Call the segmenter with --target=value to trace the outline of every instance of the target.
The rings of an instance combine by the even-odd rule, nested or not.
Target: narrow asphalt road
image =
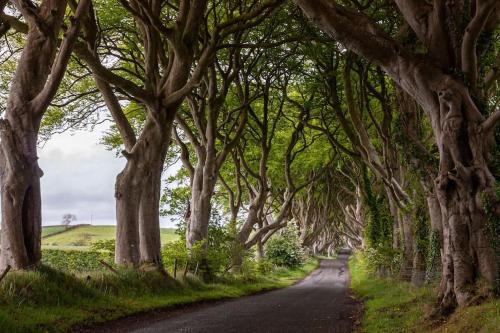
[[[353,331],[357,304],[348,294],[349,275],[347,267],[347,255],[342,254],[336,259],[322,260],[319,268],[302,281],[290,287],[258,295],[250,296],[179,314],[138,329],[133,327],[128,332],[140,333],[181,332],[219,332],[223,333],[228,332],[248,333],[265,332],[324,332],[341,333]]]

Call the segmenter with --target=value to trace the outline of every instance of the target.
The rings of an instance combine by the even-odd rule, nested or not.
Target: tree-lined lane
[[[347,255],[341,254],[338,259],[321,260],[321,266],[300,283],[290,287],[263,294],[243,298],[175,316],[146,327],[128,331],[136,333],[181,332],[327,332],[341,333],[346,332],[352,332],[354,325],[354,316],[357,304],[348,294],[349,276],[347,265]]]

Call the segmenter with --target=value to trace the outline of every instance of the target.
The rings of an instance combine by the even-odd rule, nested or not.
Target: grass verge
[[[154,272],[121,271],[119,275],[103,273],[77,277],[44,266],[36,271],[10,273],[0,284],[0,332],[64,332],[76,326],[107,321],[140,312],[201,301],[240,297],[254,293],[288,286],[301,279],[317,267],[317,260],[311,259],[301,268],[292,270],[278,269],[263,275],[256,274],[227,277],[217,283],[204,284],[194,276],[189,276],[184,280],[175,280]]]
[[[496,299],[479,305],[457,310],[452,316],[441,322],[430,322],[426,320],[426,315],[431,311],[436,299],[435,289],[431,286],[416,288],[411,287],[409,283],[387,278],[376,278],[366,269],[361,256],[352,256],[349,263],[351,274],[351,287],[356,295],[360,296],[365,304],[365,311],[362,323],[364,333],[405,333],[409,332],[428,333],[489,333],[500,332],[500,300]]]

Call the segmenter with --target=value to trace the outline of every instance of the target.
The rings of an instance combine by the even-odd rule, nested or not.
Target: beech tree
[[[295,0],[304,12],[318,27],[354,52],[378,65],[422,107],[429,118],[439,151],[440,160],[439,173],[435,180],[437,187],[437,196],[442,210],[444,264],[442,273],[443,279],[440,292],[440,310],[446,314],[458,305],[465,306],[479,291],[477,287],[479,279],[483,278],[492,287],[498,280],[498,262],[487,232],[488,217],[485,210],[486,201],[497,201],[494,192],[495,180],[488,166],[489,156],[493,146],[493,132],[500,119],[500,110],[488,110],[488,98],[492,93],[491,89],[499,75],[493,65],[487,75],[481,74],[488,71],[479,60],[487,48],[488,38],[479,44],[480,36],[496,27],[500,19],[500,5],[497,1],[447,2],[395,1],[402,18],[411,27],[419,44],[425,48],[425,52],[402,45],[366,14],[370,8],[350,8],[334,1],[320,0]]]
[[[159,202],[161,186],[161,177],[165,157],[170,141],[170,131],[175,114],[185,95],[196,82],[212,52],[208,47],[204,49],[194,76],[189,78],[195,55],[200,29],[207,6],[207,1],[182,1],[173,13],[162,12],[165,3],[158,1],[147,3],[123,1],[122,6],[139,26],[138,31],[143,48],[142,58],[136,65],[143,70],[140,85],[104,66],[98,54],[98,26],[93,14],[87,19],[85,27],[86,43],[76,49],[77,55],[85,61],[92,71],[96,79],[96,83],[114,119],[125,146],[123,153],[127,160],[126,168],[117,176],[116,187],[117,235],[116,240],[115,261],[120,264],[137,266],[140,262],[160,264],[159,209]],[[121,106],[111,86],[122,90],[142,105],[146,114],[142,132],[136,135]],[[175,18],[176,24],[172,27],[167,27],[162,19],[163,14]]]
[[[38,164],[37,147],[41,120],[55,95],[62,79],[80,29],[81,18],[86,12],[89,4],[89,0],[82,0],[73,7],[74,15],[69,18],[69,24],[61,40],[60,33],[64,24],[68,1],[45,0],[38,4],[25,0],[11,1],[10,11],[21,14],[22,20],[4,13],[8,1],[0,1],[0,17],[2,34],[12,28],[26,34],[23,48],[14,74],[12,78],[6,108],[0,123],[0,172],[2,215],[0,269],[10,266],[15,269],[24,269],[32,267],[39,262],[41,255],[41,203],[40,178],[43,174]]]
[[[374,85],[369,77],[369,67],[365,68],[363,64],[357,63],[354,55],[348,52],[344,55],[338,55],[335,64],[320,63],[319,67],[324,73],[326,84],[325,90],[329,105],[332,111],[330,116],[322,116],[323,121],[332,117],[336,117],[356,153],[358,160],[366,165],[371,171],[383,184],[393,220],[393,248],[403,248],[403,260],[401,272],[404,277],[408,279],[411,277],[413,257],[413,243],[411,211],[411,200],[405,188],[404,172],[400,163],[395,145],[391,137],[393,118],[393,109],[389,100],[388,90],[383,78]],[[373,110],[373,104],[379,105],[378,110]],[[359,90],[355,90],[355,85],[360,86]],[[328,129],[328,124],[324,124],[325,129]],[[371,125],[375,130],[369,131]],[[379,115],[374,111],[378,111]]]
[[[114,120],[125,148],[123,154],[127,160],[126,166],[117,178],[116,186],[117,236],[115,261],[120,264],[137,266],[140,262],[160,265],[159,202],[161,190],[161,176],[166,156],[170,143],[172,126],[178,109],[186,97],[201,81],[216,52],[233,33],[256,26],[283,1],[270,1],[254,6],[243,4],[229,4],[225,7],[216,5],[209,6],[207,1],[180,1],[179,6],[173,6],[167,1],[154,1],[146,3],[138,1],[121,1],[124,11],[132,18],[135,25],[129,41],[137,41],[140,47],[130,51],[135,45],[128,43],[121,50],[113,38],[97,38],[107,33],[99,30],[96,19],[91,16],[86,22],[86,43],[77,45],[76,52],[92,71],[99,89]],[[138,105],[145,113],[139,133],[135,131],[120,102],[117,92]],[[100,40],[110,44],[102,47],[112,52],[101,56],[99,45]],[[124,33],[115,26],[114,30],[119,36]],[[108,61],[118,57],[118,62]]]
[[[299,35],[286,38],[282,33],[283,16],[273,17],[273,21],[269,20],[272,12],[265,12],[260,18],[262,22],[258,26],[252,25],[252,29],[238,31],[224,49],[220,49],[213,63],[208,69],[201,91],[196,91],[188,97],[189,111],[189,122],[183,113],[178,113],[177,120],[178,126],[186,135],[197,161],[196,165],[192,164],[185,152],[181,157],[184,166],[189,171],[192,185],[188,227],[186,236],[188,247],[192,247],[195,243],[206,239],[211,208],[210,204],[217,181],[220,177],[220,171],[228,156],[236,148],[247,124],[249,115],[252,111],[251,104],[256,100],[262,98],[262,93],[255,81],[259,79],[254,74],[256,68],[260,71],[264,70],[265,63],[269,66],[265,69],[273,73],[276,69],[268,57],[266,50],[273,49],[303,37]],[[176,140],[182,145],[183,140]],[[186,146],[182,151],[187,152]]]
[[[227,61],[222,63],[217,59],[210,65],[202,87],[198,93],[194,93],[188,96],[189,112],[178,112],[176,119],[177,125],[187,138],[196,158],[196,164],[192,163],[189,157],[189,149],[179,136],[175,127],[174,131],[177,144],[181,146],[182,153],[181,158],[184,167],[188,170],[191,182],[191,197],[188,215],[189,219],[186,231],[187,246],[190,248],[196,243],[207,239],[209,222],[211,214],[211,201],[221,168],[228,156],[236,146],[242,134],[247,121],[247,108],[253,98],[250,94],[249,83],[242,73],[247,59],[243,60],[239,50],[233,50],[229,55]],[[238,102],[233,104],[231,100]]]
[[[297,195],[329,168],[328,163],[331,162],[328,150],[324,156],[322,149],[324,141],[306,127],[310,114],[310,108],[301,106],[308,101],[297,101],[288,95],[295,97],[294,86],[287,83],[291,79],[286,71],[276,77],[270,72],[261,72],[260,87],[263,94],[262,101],[248,108],[250,117],[245,137],[238,150],[241,176],[246,189],[245,202],[245,218],[237,230],[236,241],[238,250],[247,251],[257,244],[259,252],[266,242],[279,230],[293,223],[292,205]],[[233,259],[233,266],[237,268],[242,263],[238,251]],[[302,167],[308,165],[308,173],[304,173]],[[255,144],[259,149],[252,148]],[[281,73],[277,69],[274,73]]]
[[[499,284],[500,151],[493,146],[500,141],[499,44],[500,2],[493,0],[461,1],[415,0],[397,1],[273,0],[212,1],[200,0],[121,0],[111,7],[109,1],[0,0],[0,35],[7,43],[0,48],[1,75],[0,108],[0,172],[2,212],[0,268],[28,269],[40,261],[41,213],[37,143],[47,138],[51,128],[74,126],[107,111],[114,122],[104,142],[120,150],[126,162],[115,186],[117,225],[115,263],[140,269],[144,264],[162,270],[159,215],[163,170],[176,158],[184,165],[175,178],[182,181],[169,205],[176,216],[183,209],[186,226],[185,259],[199,241],[209,258],[208,244],[223,244],[223,267],[231,260],[233,271],[238,271],[250,251],[262,258],[265,243],[288,226],[296,224],[301,245],[316,254],[329,253],[337,246],[346,246],[363,250],[378,274],[396,274],[418,285],[423,282],[430,268],[440,266],[441,276],[438,313],[445,314],[492,293]],[[219,216],[220,206],[226,208],[226,216]],[[223,240],[209,243],[224,233]],[[432,244],[436,253],[428,255]],[[209,230],[211,220],[217,227]]]

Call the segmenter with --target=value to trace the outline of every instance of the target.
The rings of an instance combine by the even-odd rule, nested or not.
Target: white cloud
[[[99,143],[99,139],[105,128],[97,128],[92,132],[79,131],[75,133],[67,133],[55,135],[39,151],[39,163],[44,173],[41,181],[42,189],[42,212],[44,225],[59,224],[63,214],[68,213],[76,215],[79,223],[86,223],[101,224],[115,224],[115,212],[114,185],[116,176],[122,169],[125,163],[124,158],[117,158],[114,152],[108,151]],[[174,226],[168,219],[162,219],[162,226]]]
[[[124,166],[125,161],[120,158],[116,158],[114,152],[107,151],[98,142],[102,131],[98,129],[93,133],[81,131],[56,135],[39,150],[39,163],[44,173],[41,181],[42,189],[42,205],[43,223],[47,225],[59,223],[63,214],[71,213],[76,215],[79,223],[89,223],[92,215],[93,222],[98,222],[102,224],[115,224],[114,199],[114,183],[116,176]]]

